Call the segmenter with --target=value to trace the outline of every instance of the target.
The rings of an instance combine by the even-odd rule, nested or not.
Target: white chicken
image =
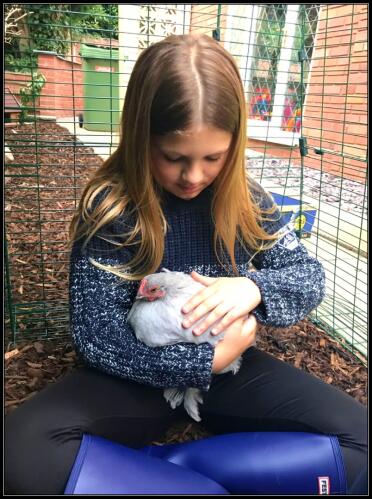
[[[203,334],[195,336],[192,331],[196,325],[203,321],[207,314],[187,329],[182,326],[184,318],[181,309],[190,298],[204,288],[203,284],[197,282],[188,274],[162,268],[160,272],[149,275],[142,279],[136,298],[128,315],[127,320],[134,330],[137,338],[148,346],[154,347],[186,342],[198,344],[206,342],[215,345],[223,339],[223,333],[213,336],[210,332],[213,326],[217,325],[220,320],[211,325]],[[201,421],[198,404],[203,402],[201,390],[191,387],[183,391],[177,388],[168,388],[164,390],[164,396],[174,410],[183,401],[186,412],[196,421]],[[237,373],[241,364],[241,355],[219,373],[231,372]]]

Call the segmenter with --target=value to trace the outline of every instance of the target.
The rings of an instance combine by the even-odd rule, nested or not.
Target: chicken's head
[[[141,299],[146,300],[151,302],[158,299],[163,297],[167,293],[162,288],[162,286],[156,283],[151,283],[148,279],[144,278],[141,281],[140,286],[137,293],[136,299]]]
[[[162,272],[146,275],[141,281],[136,298],[138,300],[143,300],[151,302],[164,297],[167,296],[171,299],[182,294],[182,292],[195,282],[190,275],[188,275],[182,272],[173,271],[163,268]]]

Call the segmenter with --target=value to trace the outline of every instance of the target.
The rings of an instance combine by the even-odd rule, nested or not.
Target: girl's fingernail
[[[216,335],[218,332],[218,330],[216,329],[212,329],[211,332],[212,335]]]
[[[197,328],[193,330],[193,333],[197,335],[198,333],[199,335],[200,329]]]

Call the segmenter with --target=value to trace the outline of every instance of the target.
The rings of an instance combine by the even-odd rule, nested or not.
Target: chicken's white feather
[[[202,322],[206,316],[204,316],[187,329],[181,325],[185,317],[182,313],[181,309],[189,299],[198,293],[204,286],[196,281],[188,274],[162,268],[160,272],[146,276],[144,280],[147,288],[157,292],[156,297],[152,298],[152,294],[146,295],[138,293],[127,318],[128,323],[132,326],[137,338],[148,346],[154,347],[186,342],[198,344],[205,342],[215,345],[223,339],[223,333],[216,336],[210,334],[211,330],[219,321],[213,324],[202,335],[196,336],[191,332],[197,325]],[[187,412],[195,421],[200,421],[198,403],[202,403],[202,395],[200,390],[190,387],[183,392],[176,388],[168,388],[164,390],[164,396],[173,409],[183,401]],[[240,369],[241,357],[239,357],[220,373],[231,371],[235,374]]]

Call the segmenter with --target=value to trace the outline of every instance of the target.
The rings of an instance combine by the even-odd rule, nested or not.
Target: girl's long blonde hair
[[[147,275],[156,272],[162,261],[167,223],[161,207],[160,192],[150,171],[151,161],[150,145],[152,136],[183,132],[195,125],[202,123],[232,133],[232,140],[226,163],[214,182],[214,193],[212,201],[212,216],[215,228],[213,241],[215,254],[220,264],[226,268],[220,259],[217,249],[217,241],[223,253],[223,243],[227,251],[235,274],[239,275],[235,260],[234,249],[236,238],[245,249],[258,251],[277,236],[265,232],[260,223],[263,219],[263,213],[253,198],[245,165],[246,131],[247,116],[244,92],[238,68],[234,59],[217,41],[206,35],[172,35],[142,51],[134,67],[127,88],[120,127],[120,142],[118,148],[95,173],[86,186],[70,226],[70,243],[84,237],[83,246],[103,227],[125,212],[136,214],[136,223],[124,236],[120,246],[140,245],[132,260],[118,267],[100,266],[128,280],[140,280]],[[100,203],[93,204],[96,197],[105,189],[109,192]],[[271,214],[276,210],[274,205],[266,214]]]

